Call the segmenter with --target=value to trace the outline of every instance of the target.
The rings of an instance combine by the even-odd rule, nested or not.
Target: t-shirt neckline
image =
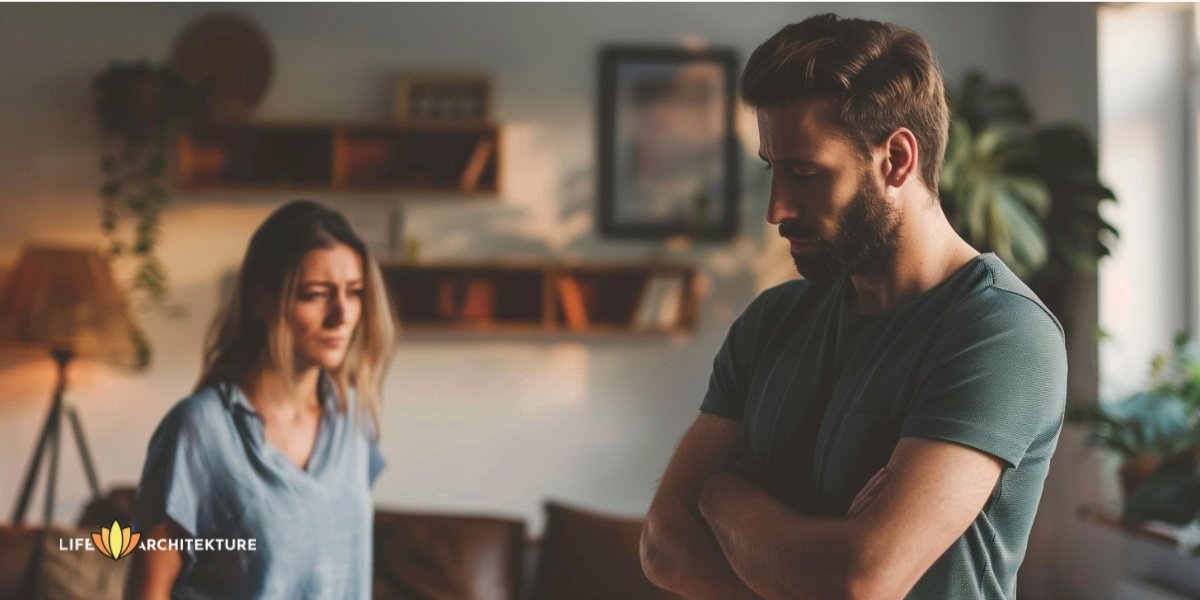
[[[844,318],[867,322],[890,317],[911,306],[915,306],[924,300],[930,297],[948,284],[970,271],[976,264],[985,262],[986,257],[994,256],[994,253],[978,253],[947,277],[929,289],[914,297],[907,300],[899,305],[878,313],[860,314],[849,309],[848,302],[848,296],[853,287],[850,277],[845,277],[841,282],[837,298],[839,314]]]

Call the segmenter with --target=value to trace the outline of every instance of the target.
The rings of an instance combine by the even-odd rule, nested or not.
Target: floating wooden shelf
[[[209,123],[191,128],[179,137],[176,164],[177,184],[184,190],[289,190],[367,192],[393,191],[408,192],[448,192],[462,194],[497,194],[500,188],[500,128],[492,124],[389,124],[351,123],[329,124]]]
[[[382,267],[384,278],[404,330],[421,330],[514,333],[631,333],[664,334],[686,332],[694,328],[697,310],[696,277],[694,268],[685,265],[660,263],[618,264],[528,263],[428,264],[385,263]]]

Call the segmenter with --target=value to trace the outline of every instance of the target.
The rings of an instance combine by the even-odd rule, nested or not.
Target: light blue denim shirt
[[[262,419],[235,384],[211,385],[180,401],[166,415],[152,437],[137,493],[133,530],[144,531],[169,516],[195,538],[256,539],[256,551],[200,550],[184,551],[184,564],[173,588],[172,598],[365,599],[371,596],[373,553],[373,506],[370,491],[385,462],[362,421],[356,395],[349,391],[346,414],[339,413],[336,386],[322,375],[319,397],[323,407],[316,443],[306,469],[300,468],[265,440]]]

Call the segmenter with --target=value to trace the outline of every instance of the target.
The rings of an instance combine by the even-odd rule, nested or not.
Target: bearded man
[[[823,14],[786,27],[761,45],[746,63],[740,95],[757,112],[761,157],[772,173],[767,221],[779,227],[802,277],[758,295],[733,324],[717,355],[699,416],[681,441],[662,479],[642,532],[642,566],[653,583],[690,598],[817,598],[1014,599],[1017,575],[1062,422],[1066,390],[1066,357],[1062,327],[1044,305],[995,255],[978,253],[955,232],[942,211],[936,188],[949,125],[944,86],[929,46],[917,33],[888,24]]]

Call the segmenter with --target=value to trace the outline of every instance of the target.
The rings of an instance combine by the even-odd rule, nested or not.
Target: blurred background
[[[14,307],[47,302],[20,264],[26,248],[85,248],[105,253],[128,314],[123,348],[76,357],[70,365],[69,403],[84,431],[100,493],[136,484],[154,426],[196,384],[203,340],[254,229],[277,205],[300,196],[324,202],[348,215],[384,266],[404,327],[384,390],[382,450],[389,463],[373,490],[377,507],[405,513],[478,514],[523,523],[525,537],[540,538],[547,527],[546,501],[628,520],[643,516],[676,441],[697,413],[714,356],[731,322],[758,292],[796,276],[785,243],[764,220],[768,177],[760,165],[754,117],[730,97],[730,85],[755,47],[784,25],[823,12],[888,21],[915,29],[931,43],[947,80],[956,119],[942,199],[955,223],[979,248],[996,251],[1044,296],[1069,330],[1072,420],[1064,428],[1019,583],[1022,598],[1200,598],[1199,559],[1191,555],[1200,490],[1194,469],[1200,355],[1178,333],[1196,333],[1200,318],[1196,8],[1190,4],[478,4],[6,4],[0,8],[0,80],[0,282],[32,299],[1,306],[0,331],[10,338],[0,358],[0,496],[16,503],[57,382],[47,342],[19,326],[39,319]],[[64,424],[52,520],[72,524],[94,497],[86,466]],[[1159,488],[1131,514],[1128,474],[1135,463]],[[45,492],[39,482],[30,500],[28,526],[42,525]]]

